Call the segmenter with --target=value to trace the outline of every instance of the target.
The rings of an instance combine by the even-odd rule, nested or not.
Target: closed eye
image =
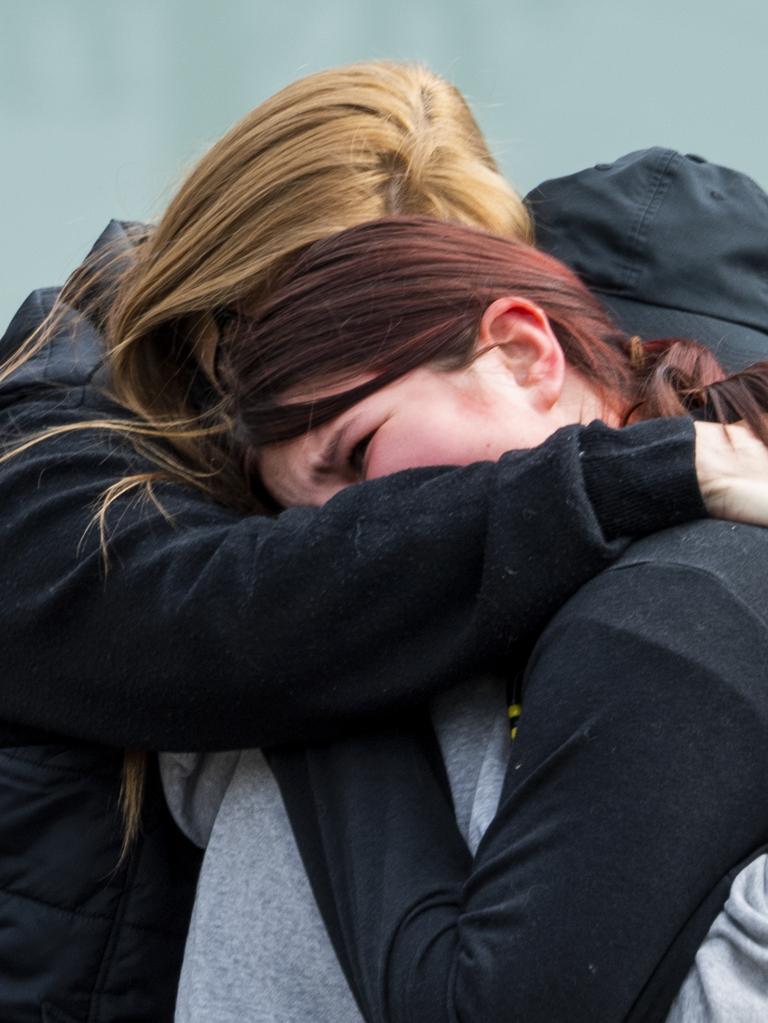
[[[367,451],[370,443],[376,431],[374,430],[369,433],[360,440],[351,448],[348,458],[348,463],[353,473],[358,481],[364,480],[365,476],[365,460]]]

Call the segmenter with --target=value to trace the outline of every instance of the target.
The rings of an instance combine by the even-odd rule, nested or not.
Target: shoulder
[[[705,680],[715,681],[718,692],[728,689],[768,703],[764,670],[768,659],[768,575],[765,570],[768,551],[768,530],[722,522],[704,521],[656,534],[631,546],[620,560],[583,587],[553,618],[538,642],[529,666],[527,682],[563,688],[577,680],[579,687],[601,694],[620,692],[640,680],[647,693],[665,694],[667,686],[685,687],[686,679],[696,693]]]
[[[610,571],[621,571],[642,566],[691,573],[699,572],[719,581],[723,586],[746,599],[762,596],[766,588],[765,560],[768,555],[768,529],[720,520],[699,520],[649,536],[631,545]]]
[[[59,294],[60,289],[56,287],[46,287],[37,289],[30,293],[13,316],[0,342],[0,357],[4,357],[25,340],[28,335],[39,326],[52,309]]]
[[[574,616],[601,620],[620,628],[641,630],[645,620],[657,627],[663,622],[704,621],[724,605],[731,604],[755,616],[768,631],[768,575],[765,570],[768,559],[768,530],[724,521],[700,520],[652,535],[631,545],[619,560],[581,589],[560,612],[565,619]]]

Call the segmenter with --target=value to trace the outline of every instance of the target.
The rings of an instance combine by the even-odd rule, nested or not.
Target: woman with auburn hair
[[[515,718],[511,756],[480,741],[463,753],[463,771],[475,778],[497,760],[499,810],[472,855],[459,832],[444,772],[436,768],[428,735],[399,721],[389,730],[299,752],[284,751],[272,757],[319,904],[364,1018],[371,1020],[595,1021],[664,1019],[698,947],[735,881],[763,876],[768,838],[768,736],[766,532],[751,527],[704,521],[644,539],[573,597],[550,623],[533,651],[521,689],[509,695]],[[643,346],[617,328],[598,301],[566,266],[524,244],[455,225],[401,218],[359,226],[310,247],[284,276],[255,318],[232,327],[224,339],[220,368],[232,396],[232,416],[267,489],[283,505],[324,503],[357,482],[420,466],[502,460],[597,417],[614,426],[662,415],[748,422],[757,459],[768,442],[768,362],[727,377],[711,352],[691,340],[659,340]],[[543,544],[560,547],[550,505],[558,496],[520,492],[520,508],[538,523]],[[537,600],[537,572],[516,575],[523,599]],[[754,910],[739,940],[754,940],[765,924]],[[464,716],[476,714],[478,695],[464,691]],[[571,508],[572,494],[565,488],[558,501]],[[445,758],[450,781],[458,765]]]
[[[3,926],[0,930],[0,1016],[16,1020],[169,1020],[199,857],[175,830],[164,806],[155,754],[159,750],[213,750],[315,740],[414,706],[472,676],[500,669],[509,654],[511,622],[522,647],[572,592],[620,554],[628,538],[704,514],[694,460],[694,429],[684,422],[655,422],[630,433],[575,427],[534,453],[466,470],[424,470],[341,495],[327,508],[268,516],[220,378],[221,330],[262,300],[301,247],[349,225],[396,213],[422,213],[525,238],[531,233],[524,207],[498,172],[465,103],[455,89],[423,68],[376,62],[320,73],[288,87],[248,115],[198,163],[155,228],[113,223],[62,291],[37,291],[22,307],[0,345],[0,464],[3,657]],[[723,473],[738,487],[752,472],[747,437],[730,463],[713,428],[700,425],[696,455],[706,507],[721,512]],[[519,505],[519,493],[559,495],[569,486],[571,506],[552,509],[561,550],[537,547],[538,530]],[[350,604],[371,608],[350,630],[345,619]],[[532,570],[536,550],[536,599],[519,589]]]

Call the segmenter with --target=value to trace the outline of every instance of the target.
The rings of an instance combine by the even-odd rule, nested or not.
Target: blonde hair
[[[257,305],[296,250],[344,228],[394,214],[417,214],[482,228],[497,235],[532,240],[531,222],[522,201],[499,172],[465,100],[455,87],[423,66],[382,61],[355,64],[310,75],[286,87],[245,116],[195,165],[155,227],[134,232],[132,251],[83,265],[69,280],[52,315],[0,371],[1,382],[50,339],[67,307],[77,307],[98,324],[104,334],[111,393],[135,417],[76,424],[41,432],[0,455],[1,462],[47,438],[75,429],[110,429],[122,433],[157,466],[156,470],[118,480],[104,493],[97,519],[105,552],[106,512],[114,501],[139,486],[152,498],[152,484],[164,480],[186,482],[241,510],[260,510],[245,478],[223,395],[202,413],[190,396],[201,371],[215,391],[216,315],[223,307],[247,308]],[[128,753],[121,800],[129,839],[135,832],[140,818],[143,771],[142,754]]]

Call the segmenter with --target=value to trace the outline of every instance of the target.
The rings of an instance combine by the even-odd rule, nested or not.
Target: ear
[[[497,299],[488,306],[483,315],[476,343],[478,356],[495,349],[504,367],[513,373],[519,386],[530,391],[530,399],[543,408],[550,408],[557,402],[561,394],[565,378],[565,359],[562,348],[544,311],[537,305],[523,298],[511,296]]]

